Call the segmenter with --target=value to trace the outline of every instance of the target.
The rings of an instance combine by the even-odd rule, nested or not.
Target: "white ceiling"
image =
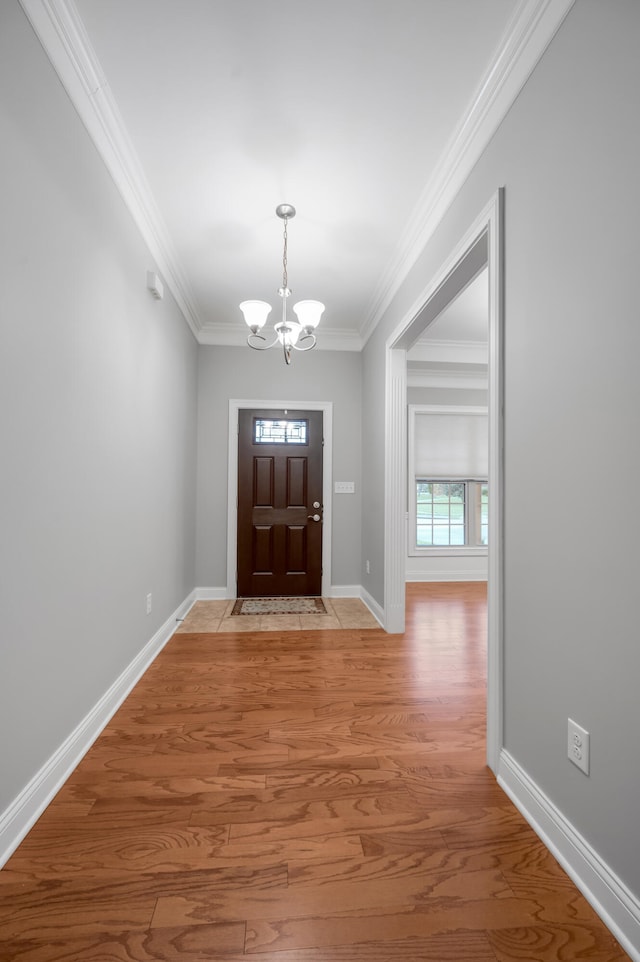
[[[276,306],[282,277],[282,225],[274,210],[281,201],[296,205],[297,217],[289,223],[289,283],[295,299],[321,299],[327,307],[319,332],[319,346],[360,349],[471,164],[517,93],[562,18],[565,0],[107,0],[21,0],[150,246],[159,273],[177,299],[198,339],[204,343],[243,343],[245,330],[237,304],[245,298],[261,298]]]
[[[488,341],[488,272],[486,267],[429,326],[425,331],[419,343],[427,343],[436,341],[459,341],[469,344],[486,345]]]
[[[420,338],[407,353],[408,386],[413,387],[423,387],[481,389],[486,390],[488,386],[488,362],[489,304],[488,271],[486,266],[477,276],[426,329]]]

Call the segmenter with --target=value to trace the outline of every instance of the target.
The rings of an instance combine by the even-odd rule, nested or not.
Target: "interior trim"
[[[630,957],[635,962],[640,962],[640,902],[615,874],[592,847],[507,751],[502,751],[499,760],[498,782],[536,833],[558,861]]]
[[[19,0],[22,7],[123,198],[185,320],[200,343],[228,343],[229,329],[221,329],[218,342],[216,324],[204,324],[202,313],[187,280],[105,76],[73,0]],[[345,331],[340,337],[354,349],[362,349],[454,197],[482,153],[575,1],[576,0],[522,0],[481,86],[453,134],[447,149],[422,193],[401,240],[398,252],[384,273],[361,331]],[[336,349],[332,338],[323,330],[324,348]]]
[[[331,590],[331,573],[332,551],[331,539],[332,523],[332,493],[331,489],[333,440],[332,439],[333,417],[333,402],[327,402],[292,400],[249,400],[229,399],[228,458],[227,565],[227,577],[226,594],[227,598],[236,598],[237,540],[238,438],[238,413],[240,409],[268,409],[319,410],[323,411],[323,434],[324,438],[323,459],[323,502],[322,595],[329,597]]]
[[[181,267],[167,229],[148,184],[145,175],[97,57],[73,0],[20,0],[21,5],[60,80],[131,214],[161,274],[193,334],[198,338],[202,325],[199,308]]]
[[[454,132],[447,147],[416,205],[399,244],[396,255],[384,273],[374,294],[368,316],[361,330],[363,344],[367,342],[451,203],[474,167],[576,0],[523,0],[517,10],[493,62],[489,67],[485,79]]]
[[[486,264],[489,284],[489,390],[488,395],[489,460],[488,637],[487,668],[487,764],[495,773],[503,743],[503,496],[503,348],[504,264],[503,241],[504,190],[500,188],[386,341],[385,454],[385,547],[384,560],[385,600],[385,629],[391,633],[403,633],[405,621],[406,513],[407,428],[406,423],[406,351],[439,312],[451,298]],[[404,395],[398,397],[404,383]]]
[[[184,618],[196,599],[193,591],[169,617],[60,746],[37,772],[8,808],[0,814],[0,868],[6,862],[30,830],[90,748],[136,684],[174,634],[178,620]]]

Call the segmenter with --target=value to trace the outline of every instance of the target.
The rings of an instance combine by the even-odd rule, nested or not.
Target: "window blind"
[[[432,479],[482,479],[488,477],[488,419],[486,414],[421,413],[416,411],[414,422],[414,476]]]

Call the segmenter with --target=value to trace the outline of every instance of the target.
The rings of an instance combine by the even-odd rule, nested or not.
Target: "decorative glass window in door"
[[[308,444],[308,424],[307,420],[271,419],[256,418],[254,422],[254,442],[264,444],[289,444],[304,445]]]

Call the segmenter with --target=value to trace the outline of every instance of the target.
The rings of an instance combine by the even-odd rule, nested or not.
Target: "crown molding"
[[[208,324],[202,327],[198,336],[198,340],[200,344],[211,346],[229,346],[246,347],[247,342],[246,338],[247,332],[246,325],[241,321],[237,324]],[[315,350],[327,350],[361,352],[363,345],[359,333],[355,330],[346,331],[321,327],[317,333],[318,338]]]
[[[518,95],[576,0],[522,0],[506,32],[496,56],[450,141],[423,192],[401,239],[397,253],[382,276],[361,331],[363,344],[368,340],[455,197]]]
[[[81,120],[95,145],[141,233],[157,266],[194,335],[198,340],[202,326],[197,305],[182,270],[168,233],[103,72],[73,0],[19,0],[23,9]]]
[[[488,374],[473,373],[462,370],[456,371],[442,371],[427,368],[417,369],[408,364],[407,371],[407,387],[472,390],[488,390]]]
[[[488,364],[489,351],[487,342],[447,340],[443,339],[425,339],[419,341],[411,347],[408,358],[410,362],[443,362],[459,364]]]
[[[212,339],[222,333],[222,327],[203,325],[200,312],[105,77],[73,0],[18,0],[133,217],[159,270],[197,340],[202,343],[223,343]],[[522,0],[492,65],[425,188],[401,240],[398,252],[382,277],[360,334],[336,336],[335,343],[350,344],[329,349],[361,351],[455,196],[576,0]],[[329,348],[329,332],[323,332],[324,348]]]

